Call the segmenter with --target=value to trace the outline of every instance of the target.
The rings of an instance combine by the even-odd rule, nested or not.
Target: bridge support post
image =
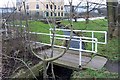
[[[79,69],[81,66],[81,61],[82,63],[81,59],[82,57],[81,56],[82,52],[80,50],[79,55]]]

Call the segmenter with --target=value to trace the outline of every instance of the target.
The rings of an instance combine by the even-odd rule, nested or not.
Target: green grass
[[[89,21],[88,25],[87,23],[86,25],[85,21],[83,21],[73,22],[73,28],[79,30],[79,29],[82,30],[96,30],[100,31],[98,30],[102,31],[106,30],[107,31],[108,30],[107,25],[107,20],[105,19],[101,19],[97,20]],[[69,24],[69,21],[63,21],[61,22],[65,25]]]
[[[50,31],[49,32],[50,27],[49,24],[46,24],[42,22],[38,21],[28,21],[29,27],[31,32],[45,33],[48,33],[49,35]],[[50,37],[46,35],[32,35],[31,34],[32,38],[35,38],[31,40],[35,40],[40,42],[47,43],[49,44],[50,42]],[[57,39],[55,43],[58,44],[60,44],[61,45],[59,41]],[[56,33],[61,34],[63,33],[60,31],[56,31]],[[25,21],[21,22],[25,25]],[[18,20],[16,23],[19,24]],[[53,27],[52,23],[51,26],[52,27]]]
[[[49,34],[51,32],[49,31],[50,27],[48,24],[46,24],[42,23],[44,22],[36,21],[29,21],[30,31],[34,32],[47,33]],[[45,43],[50,43],[50,37],[45,35],[37,35],[36,38],[37,36],[37,41],[39,41]],[[62,45],[61,41],[59,40],[55,40],[55,44]],[[57,31],[54,33],[61,34],[62,34],[62,31]],[[51,26],[52,27],[53,27],[52,23]]]
[[[44,24],[43,22],[37,21],[29,21],[30,31],[35,32],[45,33],[49,33],[49,28],[50,28],[48,24]],[[37,36],[37,41],[39,41],[45,43],[50,43],[50,38],[49,40],[50,37],[49,36],[41,35],[37,35],[36,38]]]
[[[71,80],[81,79],[84,80],[84,78],[87,78],[85,79],[90,78],[88,79],[93,78],[91,79],[96,78],[107,78],[105,79],[110,78],[118,78],[118,73],[111,73],[109,72],[105,69],[98,70],[96,71],[89,69],[85,70],[77,71],[74,71],[71,77]]]
[[[120,39],[116,38],[112,38],[114,39],[108,40],[108,43],[105,45],[98,45],[98,53],[102,55],[107,57],[109,59],[113,61],[117,61],[120,60],[119,57],[120,55],[118,49],[119,49],[118,46],[119,46],[118,42],[120,42]]]
[[[40,32],[49,33],[49,28],[50,28],[48,24],[44,24],[43,22],[37,21],[29,21],[30,30],[33,32]]]
[[[44,33],[48,33],[49,34],[50,25],[49,27],[49,25],[39,21],[29,20],[28,21],[29,30],[32,32]],[[31,34],[32,40],[34,40],[45,43],[50,43],[50,39],[49,38],[51,37],[44,35],[42,35],[38,34],[40,35]],[[26,25],[26,21],[22,21],[22,24],[25,25]],[[20,25],[20,22],[18,21],[14,22],[19,25]],[[54,26],[52,25],[51,25],[52,27]],[[28,28],[27,27],[27,29],[28,29]]]

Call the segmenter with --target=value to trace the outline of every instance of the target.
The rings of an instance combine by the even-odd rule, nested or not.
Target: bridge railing
[[[74,41],[78,41],[79,43],[79,49],[77,48],[71,48],[71,47],[68,49],[79,51],[79,64],[81,67],[82,58],[81,58],[82,56],[82,52],[97,53],[97,42],[98,42],[97,38],[81,37],[76,36],[72,36],[72,39],[70,40]],[[93,51],[85,49],[82,49],[82,44],[83,42],[88,43],[93,43],[94,45],[95,46]],[[54,38],[55,36],[55,41],[56,39],[60,40],[64,40],[68,41],[70,37],[70,35],[65,35],[55,34]],[[44,33],[30,32],[32,34],[43,35],[50,36],[50,41],[51,41],[53,34]],[[54,45],[54,47],[63,48],[67,48],[64,46],[58,45]],[[51,46],[51,42],[50,44],[38,42],[35,43],[38,43]]]
[[[71,48],[71,47],[68,49],[75,50],[79,51],[79,66],[81,66],[82,58],[81,59],[82,55],[82,52],[84,52],[97,53],[97,45],[100,44],[106,44],[107,42],[107,32],[105,31],[97,31],[83,30],[72,30],[76,32],[91,33],[91,37],[85,37],[77,36],[73,35],[71,40],[74,41],[78,41],[79,43],[79,48]],[[51,33],[52,29],[49,29],[50,33],[43,33],[33,32],[29,32],[30,34],[45,35],[50,37],[50,41],[49,45],[48,43],[36,42],[34,43],[38,43],[51,46],[52,38],[53,38],[53,34]],[[55,34],[54,38],[55,36],[55,39],[61,40],[65,40],[68,41],[70,37],[70,35],[67,35]],[[87,43],[91,43],[92,44],[91,47],[92,45],[92,50],[82,49],[82,47],[83,43],[82,45],[83,42]],[[104,34],[104,41],[103,42],[98,40],[95,36],[95,33],[99,33]],[[68,29],[54,29],[57,31],[63,31],[67,32],[68,31],[72,31]],[[65,46],[55,45],[54,46],[54,47],[65,48],[67,48]],[[24,27],[23,25],[22,27]]]
[[[79,66],[81,66],[82,58],[82,52],[95,53],[97,53],[97,45],[100,44],[106,44],[107,42],[107,32],[105,31],[95,31],[81,30],[74,30],[72,31],[78,32],[82,32],[91,33],[91,37],[85,37],[77,36],[73,35],[71,40],[74,41],[78,41],[79,43],[79,48],[71,48],[71,47],[68,49],[75,50],[79,51]],[[53,34],[51,33],[52,29],[50,29],[50,33],[42,33],[34,32],[30,32],[31,34],[44,35],[51,37],[50,38],[50,43],[48,44],[49,43],[35,42],[38,43],[51,46],[52,38],[53,38]],[[56,34],[54,36],[56,41],[57,40],[61,40],[68,41],[70,37],[70,35],[66,35]],[[96,34],[95,33],[100,33],[104,34],[105,38],[104,37],[104,42],[102,42],[98,41],[97,37],[96,39],[94,35]],[[87,43],[91,43],[92,45],[92,50],[82,49],[82,47],[83,43],[82,45],[83,42]],[[54,47],[63,48],[67,48],[64,46],[58,45],[54,45]],[[55,29],[59,31],[61,30],[62,31],[71,31],[67,29]]]
[[[79,66],[81,66],[81,63],[82,59],[81,61],[82,57],[81,59],[82,53],[83,52],[88,52],[93,53],[97,53],[97,44],[107,44],[107,32],[105,31],[98,31],[84,30],[73,30],[75,32],[89,33],[91,34],[91,37],[83,37],[77,36],[73,36],[71,37],[75,39],[70,39],[74,41],[79,41],[79,47],[80,45],[79,49],[73,48],[68,48],[74,50],[78,50],[79,52]],[[88,50],[82,49],[82,44],[83,46],[82,42],[92,43],[91,48],[92,46],[92,50]],[[104,41],[99,41],[95,36],[96,33],[103,34],[104,36]],[[72,30],[69,29],[54,29],[57,31],[69,32]],[[69,39],[65,38],[59,38],[55,36],[56,39],[66,40],[70,40]],[[69,36],[67,35],[62,35],[65,37],[70,37],[70,34]],[[52,27],[50,30],[50,35],[51,35]],[[50,42],[52,38],[52,37],[53,36],[50,36]],[[65,48],[63,46],[58,46],[56,47],[60,47]],[[78,37],[79,39],[80,40],[77,39]]]
[[[100,44],[107,44],[107,32],[105,31],[98,31],[86,30],[72,30],[75,32],[88,33],[92,34],[91,35],[91,37],[89,35],[89,38],[97,38],[95,36],[96,33],[103,34],[104,36],[104,41],[99,41],[99,38],[97,43]],[[69,29],[54,29],[57,31],[61,31],[65,32],[72,31]],[[92,51],[94,51],[94,44],[92,42]],[[51,33],[52,27],[50,30],[50,35]]]
[[[77,48],[70,48],[68,49],[79,51],[79,50],[86,52],[97,53],[97,42],[98,42],[97,38],[81,37],[75,36],[72,36],[72,39],[70,40],[79,42],[79,47],[80,45],[79,49]],[[94,50],[94,51],[82,49],[82,43],[82,42],[89,43],[93,43],[95,45]],[[34,32],[30,32],[30,34],[44,35],[49,36],[50,36],[50,43],[49,44],[40,42],[35,42],[37,43],[41,43],[42,44],[51,46],[51,42],[53,34],[43,33]],[[65,35],[55,34],[54,38],[55,36],[55,40],[63,40],[66,41],[64,40],[68,41],[70,37],[71,36]],[[67,48],[65,46],[59,45],[53,45],[56,47],[63,48]],[[80,48],[81,48],[81,49],[80,49]]]

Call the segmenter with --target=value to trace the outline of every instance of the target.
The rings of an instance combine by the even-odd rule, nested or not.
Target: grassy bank
[[[49,33],[49,28],[50,28],[48,24],[44,24],[43,22],[37,21],[29,21],[30,30],[33,32],[47,33]],[[48,43],[50,42],[49,39],[50,41],[49,36],[41,35],[33,35],[36,40],[41,42]]]
[[[100,31],[98,30],[103,31],[107,31],[108,30],[107,25],[107,20],[105,19],[98,19],[100,20],[95,20],[89,21],[89,23],[87,25],[85,21],[83,21],[73,22],[73,28],[79,30],[94,30],[98,31],[96,30]],[[66,25],[69,24],[69,21],[62,21],[62,24]]]
[[[100,80],[104,80],[105,79],[105,80],[108,79],[109,80],[109,79],[111,80],[110,78],[118,78],[118,74],[117,73],[112,73],[108,71],[106,69],[97,70],[97,71],[91,70],[91,69],[82,70],[82,71],[74,71],[71,78],[71,80],[82,79],[82,80],[86,79],[86,80],[91,78],[93,80],[95,79],[96,80],[98,78],[99,79],[100,78]],[[104,78],[102,79],[102,78]],[[96,78],[96,79],[95,78]],[[114,80],[115,80],[115,79]]]
[[[116,61],[120,60],[119,57],[120,55],[118,50],[119,50],[118,46],[119,46],[120,39],[116,38],[112,38],[114,39],[108,40],[108,43],[105,45],[98,45],[98,53],[108,58],[109,60]]]

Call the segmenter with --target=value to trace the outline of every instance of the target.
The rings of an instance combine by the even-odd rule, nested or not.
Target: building
[[[26,0],[25,4],[26,6],[27,15],[32,15],[44,17],[51,17],[55,15],[56,17],[63,17],[64,15],[64,0]],[[21,0],[17,0],[16,2],[16,6],[19,7],[19,5],[20,5],[22,1]],[[23,6],[22,9],[23,10],[24,10]],[[55,14],[54,13],[55,11]]]
[[[103,17],[103,16],[107,16],[107,7],[103,5],[103,6],[101,6],[99,7],[99,5],[98,5],[95,7],[95,5],[89,6],[88,11],[89,12],[89,17]],[[78,16],[78,17],[86,17],[87,14],[87,7],[85,3],[83,5],[80,5],[80,6],[75,6],[75,5],[72,5],[72,13],[75,14],[76,16]],[[65,10],[64,13],[66,17],[68,15],[70,14],[70,5],[64,5],[64,9]],[[95,8],[94,7],[95,7]]]

